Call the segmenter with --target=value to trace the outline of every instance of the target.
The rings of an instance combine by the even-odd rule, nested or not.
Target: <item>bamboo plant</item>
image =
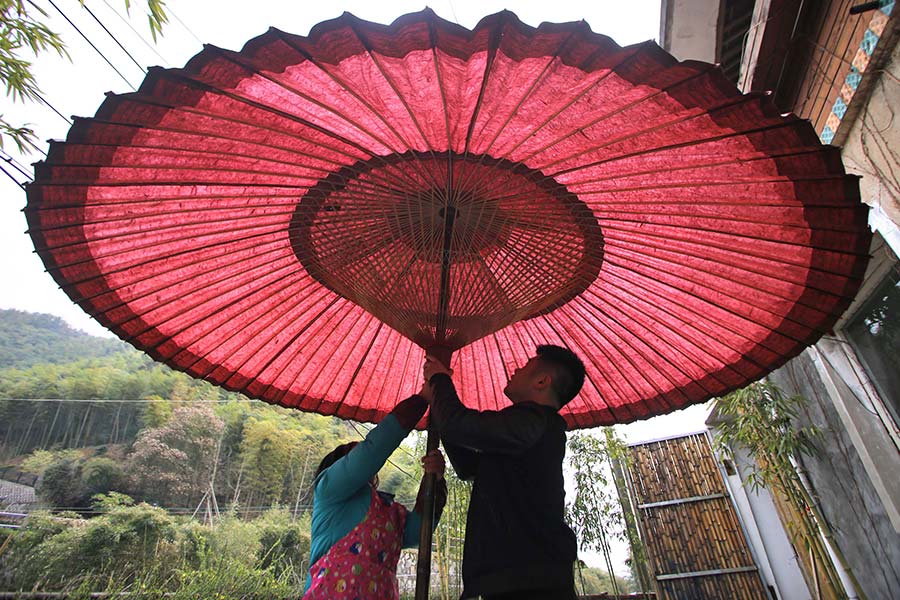
[[[800,544],[822,569],[826,582],[839,598],[850,598],[830,556],[829,547],[859,592],[859,597],[864,598],[860,588],[833,538],[833,533],[820,511],[817,503],[804,483],[797,466],[803,457],[818,456],[816,441],[822,434],[816,426],[796,427],[796,419],[806,400],[800,395],[788,396],[775,384],[767,380],[761,380],[717,400],[717,408],[723,418],[713,438],[714,447],[718,454],[734,461],[736,448],[744,448],[755,460],[743,478],[749,488],[753,491],[764,488],[778,495],[789,504],[796,516],[787,526],[794,545]]]

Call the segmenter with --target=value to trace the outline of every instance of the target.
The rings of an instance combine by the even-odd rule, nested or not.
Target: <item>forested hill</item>
[[[46,363],[61,364],[83,359],[106,357],[130,349],[128,345],[118,340],[96,337],[72,328],[60,318],[49,314],[25,312],[17,310],[1,309],[0,314],[0,367],[28,368],[34,365]]]

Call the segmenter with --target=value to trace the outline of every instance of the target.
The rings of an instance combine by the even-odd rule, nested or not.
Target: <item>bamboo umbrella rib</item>
[[[528,163],[534,160],[536,156],[546,152],[551,148],[577,135],[582,131],[627,111],[638,108],[643,104],[660,97],[666,97],[671,90],[681,85],[686,85],[702,77],[707,77],[714,66],[709,64],[704,70],[695,72],[688,71],[683,79],[677,81],[664,88],[650,88],[646,94],[619,106],[614,110],[606,113],[589,121],[573,124],[572,132],[547,143],[517,158],[524,163]],[[615,70],[611,70],[601,78],[594,82],[593,86],[582,91],[580,95],[556,113],[547,117],[547,119],[532,131],[535,134],[556,119],[560,118],[566,109],[575,110],[575,106],[578,100],[588,96],[594,87],[606,82],[607,78],[615,74]],[[513,156],[525,140],[524,138],[520,143],[505,151],[506,156]],[[646,129],[638,132],[631,136],[621,138],[613,141],[619,141],[640,135],[652,130]],[[590,147],[588,151],[599,149],[612,144],[610,143]],[[572,156],[561,158],[559,162],[570,160]],[[553,163],[544,166],[548,169]],[[681,122],[678,120],[672,122]]]
[[[686,107],[676,113],[666,112],[667,120],[660,122],[654,121],[650,115],[644,114],[642,119],[628,122],[638,128],[617,136],[595,136],[603,142],[584,146],[581,152],[563,156],[549,162],[541,162],[541,169],[555,176],[567,173],[570,169],[553,170],[554,166],[565,163],[584,155],[589,155],[601,150],[629,140],[639,139],[652,133],[658,133],[675,126],[700,118],[707,118],[712,113],[756,101],[756,97],[748,95],[720,99],[719,103],[707,108],[695,107]],[[666,95],[661,91],[655,91],[651,94],[630,101],[588,122],[580,124],[572,132],[554,140],[543,147],[523,157],[515,158],[526,164],[536,164],[538,156],[591,128],[599,124],[632,110],[636,111],[652,99]],[[688,141],[683,143],[666,145],[675,147],[692,144]],[[722,133],[720,137],[727,137],[735,133]],[[749,131],[757,131],[756,126]],[[593,166],[589,163],[581,166]]]
[[[227,316],[231,314],[230,309],[242,305],[255,294],[253,290],[245,290],[228,302],[222,303],[207,299],[187,307],[179,313],[177,318],[169,319],[166,337],[151,348],[157,350],[165,341],[175,338],[179,338],[179,342],[188,347],[201,342],[210,335],[215,335],[215,330],[204,333],[198,325],[213,318],[219,321],[218,329],[228,325]],[[268,278],[260,278],[259,287],[269,279],[277,280],[277,273],[273,273]],[[137,316],[143,321],[148,313],[161,309],[154,307],[149,312]],[[152,327],[149,327],[142,332],[138,332],[130,338],[136,338],[147,332]],[[282,291],[274,285],[271,294]],[[228,343],[230,337],[226,335],[223,339],[223,343]],[[234,288],[223,292],[234,292],[241,288]],[[207,306],[207,312],[203,312],[203,305]],[[176,324],[178,320],[185,322],[181,325]]]
[[[573,110],[577,103],[601,85],[606,83],[606,79],[616,74],[618,69],[623,68],[638,55],[637,51],[629,55],[625,55],[617,65],[609,67],[598,75],[591,83],[571,96],[561,107],[554,111],[545,111],[546,117],[540,122],[536,123],[527,135],[522,136],[521,140],[511,147],[504,149],[504,156],[513,156],[520,147],[529,139],[558,119],[569,109]],[[563,138],[535,150],[530,154],[526,154],[519,159],[523,162],[527,162],[537,155],[563,139]],[[589,124],[575,124],[576,131]],[[688,79],[692,79],[702,73],[688,75]],[[591,76],[597,72],[590,72]],[[559,58],[557,54],[553,59]],[[659,90],[660,94],[665,90]]]
[[[679,278],[673,278],[663,263],[645,259],[646,255],[633,252],[620,251],[613,245],[606,250],[606,264],[615,265],[624,269],[629,269],[642,276],[657,279],[663,284],[679,290],[696,298],[718,304],[741,306],[754,309],[748,313],[757,316],[782,317],[780,308],[768,306],[770,301],[777,300],[794,303],[798,306],[802,306],[817,317],[824,318],[825,311],[814,302],[802,302],[803,296],[779,294],[774,290],[758,290],[745,283],[735,284],[735,291],[725,291],[717,288],[715,283],[723,281],[723,277],[716,272],[714,266],[706,270],[696,266],[696,273]],[[705,293],[701,296],[696,289],[689,289],[685,282],[689,283],[691,287],[702,289]],[[837,301],[841,296],[833,296]]]
[[[691,149],[711,145],[710,151],[701,154],[703,161],[681,154],[676,157],[679,163],[673,164],[668,160],[670,156],[675,159],[673,151],[685,149],[687,146],[657,148],[650,151],[635,152],[622,156],[610,156],[579,169],[587,178],[582,179],[566,178],[566,185],[570,188],[603,182],[632,178],[649,179],[650,183],[655,183],[649,176],[667,174],[675,175],[683,171],[693,175],[695,170],[736,165],[751,167],[756,163],[765,166],[772,164],[779,159],[788,159],[811,156],[824,156],[822,151],[808,150],[784,149],[782,153],[772,154],[762,157],[753,151],[722,158],[714,155],[716,143],[729,138],[720,137],[710,140],[703,140],[691,145]],[[663,155],[658,166],[648,164],[647,168],[642,165],[629,166],[629,170],[604,176],[590,175],[589,168],[614,165],[618,162],[626,162],[642,156],[647,164],[650,159],[655,159],[658,155]],[[753,175],[751,180],[759,180],[763,182],[788,181],[787,177],[776,178],[768,175],[761,179],[759,175]],[[843,178],[827,173],[821,177],[804,176],[800,180],[833,179],[837,180]],[[706,175],[697,178],[706,181]],[[741,181],[751,178],[742,176]],[[804,165],[804,169],[808,169],[810,165]],[[798,181],[795,177],[789,181]]]
[[[612,378],[609,371],[598,367],[598,371],[611,388],[617,388],[616,382],[624,383],[629,392],[623,392],[617,389],[617,395],[624,397],[643,397],[636,384],[636,379],[627,372],[635,369],[628,359],[624,362],[617,360],[626,357],[615,344],[615,340],[610,335],[609,330],[603,327],[598,327],[592,338],[582,337],[572,338],[578,340],[576,346],[583,355],[590,359],[597,355],[584,353],[588,350],[585,343],[588,339],[596,343],[591,349],[598,350],[604,357],[604,365],[608,367],[612,366],[614,372]],[[573,323],[567,328],[568,332],[575,328],[581,329],[581,323]],[[641,416],[634,413],[627,407],[628,418],[633,419]],[[553,315],[543,315],[542,320],[549,323]],[[615,415],[620,407],[607,406]]]
[[[617,272],[622,278],[633,285],[640,283],[649,295],[661,296],[667,293],[703,303],[709,310],[716,311],[721,315],[740,320],[752,325],[754,321],[744,315],[739,308],[749,308],[759,312],[760,316],[767,315],[773,320],[791,322],[807,331],[811,331],[808,326],[790,319],[788,315],[784,315],[774,312],[769,308],[748,302],[739,296],[716,290],[713,285],[705,285],[702,281],[692,280],[692,284],[705,287],[710,296],[704,297],[699,295],[687,286],[682,278],[673,277],[663,269],[645,273],[639,271],[634,268],[634,264],[624,262],[617,265]],[[607,265],[614,265],[614,260],[607,260]],[[780,332],[787,337],[792,337],[786,332]],[[794,338],[795,343],[803,340]]]
[[[108,262],[117,257],[137,257],[135,261],[120,261],[118,266],[107,265],[109,275],[115,275],[126,272],[131,268],[152,265],[158,266],[159,259],[146,256],[148,251],[159,247],[159,242],[132,246],[123,250],[95,254],[94,260],[87,258],[47,267],[48,272],[56,272],[70,267],[96,263],[97,259]],[[255,228],[252,235],[245,235],[229,240],[219,239],[216,243],[198,245],[194,248],[178,250],[166,256],[169,260],[187,255],[199,254],[198,258],[205,257],[202,251],[217,249],[223,250],[219,256],[244,252],[247,248],[240,244],[251,244],[258,249],[262,244],[281,245],[281,239],[272,239],[268,229],[258,232]],[[168,260],[169,267],[163,267],[164,271],[157,271],[158,274],[183,268],[184,263]],[[97,275],[89,275],[84,279],[77,277],[69,277],[66,285],[80,284],[97,277]],[[82,241],[70,244],[53,246],[58,250],[63,250],[69,247],[84,247],[90,243]],[[190,236],[182,236],[175,239],[169,239],[168,242],[175,242],[196,239]],[[48,249],[41,246],[38,251]],[[93,296],[85,296],[88,300]],[[222,236],[212,236],[218,239]]]
[[[173,292],[168,299],[159,298],[159,294],[145,294],[147,301],[152,301],[147,310],[142,312],[137,308],[141,303],[132,302],[131,312],[134,316],[117,324],[130,333],[128,339],[135,339],[156,328],[152,324],[155,316],[162,313],[179,314],[182,320],[203,306],[210,303],[209,299],[199,300],[182,305],[177,304],[178,296],[184,291],[179,288],[165,288]],[[242,291],[233,301],[246,303],[252,298],[254,302],[261,305],[271,298],[280,295],[293,287],[294,295],[298,300],[305,299],[304,292],[313,287],[313,281],[298,285],[295,277],[290,277],[293,273],[292,265],[285,264],[280,270],[271,270],[254,278],[259,281],[259,286],[264,282],[270,286],[264,295],[254,288],[248,289],[246,285],[228,283],[232,276],[221,285],[221,297]],[[181,336],[190,328],[200,323],[195,321],[176,328],[173,322],[165,329],[169,337]],[[215,308],[212,312],[224,311],[229,306],[215,300]],[[253,267],[245,274],[249,275],[260,267]],[[133,324],[139,322],[145,323],[140,329]],[[248,319],[248,327],[252,327],[254,319]]]
[[[287,366],[299,363],[298,358],[305,349],[305,343],[298,343],[292,354],[288,354],[288,349],[293,348],[300,339],[300,333],[295,333],[285,347],[285,353],[280,356],[276,356],[266,364],[266,368],[277,359],[284,363],[281,369],[272,374],[271,382],[262,391],[263,397],[272,397],[277,401],[289,390],[296,390],[296,394],[300,397],[308,397],[313,386],[319,383],[319,379],[326,371],[319,369],[315,376],[302,377],[303,372],[310,368],[319,368],[310,361],[306,363],[293,375],[291,381],[276,388],[275,384],[284,373]],[[348,319],[358,322],[362,319],[368,319],[370,323],[373,317],[362,311],[335,311],[328,316],[315,323],[315,330],[322,331],[327,329],[329,333],[326,337],[331,338],[340,327],[343,322]],[[311,407],[315,412],[320,412],[324,399],[324,395],[317,398],[317,403]],[[310,343],[316,337],[313,333],[314,329],[310,327],[310,333],[307,337]],[[312,354],[316,354],[321,349],[321,345],[317,343]],[[341,367],[350,355],[345,353],[344,361],[340,361]],[[300,380],[306,381],[306,385],[297,385]],[[335,371],[335,365],[329,364],[330,370]],[[329,412],[319,414],[334,414],[334,410]],[[332,319],[336,319],[337,323],[332,323]]]
[[[708,393],[715,393],[714,389],[706,388],[702,380],[697,377],[698,372],[702,373],[713,366],[726,373],[735,371],[728,363],[717,358],[695,346],[693,355],[679,345],[669,346],[676,349],[676,354],[671,358],[662,352],[661,348],[665,347],[660,342],[667,332],[663,329],[658,330],[658,334],[649,333],[655,343],[648,342],[639,336],[648,334],[648,330],[643,327],[635,331],[635,337],[640,339],[646,346],[645,352],[635,348],[637,352],[641,353],[643,360],[649,365],[653,365],[656,370],[663,371],[656,363],[660,363],[669,370],[677,373],[680,377],[680,381],[674,379],[668,374],[664,375],[665,379],[674,386],[685,386],[696,385]],[[614,307],[606,303],[602,308],[591,305],[591,307],[601,311],[601,314],[606,314],[609,323],[617,325],[620,331],[618,335],[622,337],[622,331],[628,331],[631,324],[635,322],[630,316],[626,322],[620,317],[616,317],[612,311]],[[576,313],[579,320],[585,319],[581,312]],[[719,380],[721,387],[725,384]]]
[[[342,405],[336,400],[328,400],[327,390],[334,384],[338,373],[354,371],[349,362],[354,353],[352,350],[357,344],[366,343],[367,338],[374,335],[371,330],[375,318],[360,311],[356,313],[345,312],[339,316],[328,337],[343,349],[341,360],[333,360],[320,365],[314,376],[304,376],[303,372],[308,366],[291,375],[287,370],[293,361],[285,363],[282,369],[273,379],[271,390],[281,402],[288,390],[297,390],[299,398],[314,399],[312,409],[321,414],[339,414]],[[345,336],[336,338],[337,332],[344,326],[344,320],[349,323],[345,326],[361,332],[355,339]],[[292,377],[293,381],[285,385],[276,385],[280,377]],[[311,358],[318,355],[321,347],[318,346],[311,351]],[[298,377],[308,381],[305,387],[297,385]],[[298,357],[305,348],[301,348],[297,353]],[[314,391],[315,388],[321,388],[321,392]]]
[[[365,155],[370,155],[372,151],[361,145],[324,128],[306,119],[283,110],[275,106],[267,105],[247,96],[221,89],[209,84],[192,78],[177,71],[165,71],[169,76],[185,85],[194,87],[200,90],[213,93],[239,103],[280,117],[289,122],[304,126],[327,139],[335,140],[346,146],[353,148]],[[371,139],[378,141],[376,137]]]
[[[362,388],[358,393],[364,397],[373,397],[377,403],[373,406],[373,410],[388,413],[401,398],[396,394],[388,394],[385,389],[391,379],[387,377],[370,377],[362,382]],[[382,361],[385,355],[390,357],[399,351],[401,340],[400,335],[393,335],[394,344],[389,349],[388,344],[382,344],[380,351],[372,360],[372,364],[379,365],[390,361]],[[411,370],[411,363],[412,353],[405,353],[406,357],[401,372],[406,373]],[[372,392],[373,385],[378,388]],[[347,390],[353,389],[348,385]]]
[[[752,261],[742,250],[730,248],[708,239],[702,245],[687,238],[675,245],[672,237],[666,238],[660,234],[652,232],[646,232],[641,229],[628,230],[616,227],[608,227],[604,230],[606,242],[611,246],[630,244],[639,247],[663,251],[695,259],[713,260],[718,264],[738,269],[744,273],[766,277],[774,277],[781,281],[794,282],[794,278],[788,273],[783,272],[785,267],[798,267],[805,270],[810,274],[820,273],[825,274],[824,270],[816,266],[805,265],[799,260],[780,260],[770,259],[766,256],[755,256]],[[807,282],[810,287],[826,296],[841,297],[833,291],[819,288],[811,277],[807,276]],[[780,278],[775,274],[782,273]],[[705,248],[706,252],[701,251]]]
[[[348,115],[338,111],[333,107],[282,80],[262,72],[258,68],[246,64],[238,53],[207,45],[208,50],[233,64],[246,70],[250,75],[269,82],[289,93],[295,98],[309,103],[323,111],[317,116],[321,119],[323,114],[330,114],[351,126],[347,129],[364,134],[379,145],[388,149],[390,153],[398,155],[403,153],[395,143],[388,140],[363,124],[360,120],[352,118]],[[276,104],[267,104],[260,102],[253,97],[233,91],[222,89],[214,83],[197,81],[202,84],[208,85],[221,94],[240,98],[249,103],[257,104],[271,110],[276,110]],[[392,126],[383,119],[379,119],[395,136],[397,141],[409,146],[409,141],[404,139]],[[343,91],[361,100],[345,82],[335,80]],[[369,106],[362,102],[370,112],[371,116],[378,118],[378,114]],[[315,62],[309,63],[318,66]],[[302,118],[298,113],[297,118]]]
[[[736,367],[728,365],[726,357],[720,351],[716,352],[712,349],[722,347],[735,354],[740,354],[740,349],[732,345],[739,340],[747,344],[755,341],[747,336],[742,329],[722,326],[723,331],[715,330],[703,331],[696,326],[698,313],[683,305],[670,302],[663,295],[652,299],[659,304],[652,304],[647,300],[631,293],[628,288],[619,286],[609,277],[604,284],[616,289],[627,302],[627,306],[637,314],[646,318],[656,326],[658,334],[664,337],[668,334],[673,338],[667,343],[674,344],[675,340],[681,339],[692,346],[696,355],[705,354],[708,359],[704,363],[714,360],[721,363],[728,370],[744,376],[749,374],[735,371]],[[603,300],[602,296],[588,293],[581,301],[591,307],[596,303]],[[659,317],[657,313],[662,313],[673,320],[666,321]],[[747,357],[748,362],[762,368],[752,357]],[[722,333],[727,333],[728,337],[723,337]]]
[[[348,394],[352,388],[365,362],[370,359],[369,353],[373,351],[375,342],[381,332],[385,326],[383,322],[377,321],[377,325],[376,330],[367,346],[366,352],[362,353],[358,360],[355,368],[349,382],[343,388],[343,393],[340,389],[335,390],[339,396],[337,403],[336,413],[340,411],[343,406]],[[323,396],[329,395],[335,383],[333,380],[332,385]],[[383,352],[385,346],[381,344],[380,348]],[[348,361],[352,353],[347,353]],[[381,355],[372,357],[377,360]],[[360,339],[357,343],[363,342]]]
[[[273,346],[279,346],[284,352],[303,336],[312,335],[326,327],[342,301],[332,294],[327,294],[322,300],[314,303],[303,303],[297,301],[287,307],[285,315],[298,314],[308,310],[312,313],[302,322],[291,320],[293,326],[289,329],[278,328],[274,331],[265,328],[271,324],[261,321],[258,326],[259,331],[268,331],[253,343],[261,348]],[[277,373],[272,373],[270,368],[277,359],[288,365],[304,347],[295,348],[295,355],[286,356],[280,352],[255,367],[255,371],[247,372],[249,361],[257,356],[252,346],[238,348],[237,351],[246,355],[243,361],[239,362],[230,370],[229,377],[224,380],[225,385],[232,385],[235,378],[246,372],[248,378],[259,378],[265,374],[271,375],[272,380],[277,379]],[[290,335],[289,339],[280,342],[276,340],[286,332]],[[263,389],[260,395],[264,397],[267,390]]]
[[[509,124],[523,105],[533,94],[538,88],[549,71],[560,51],[563,47],[574,39],[574,33],[565,38],[561,43],[561,47],[553,54],[545,58],[545,63],[539,72],[529,84],[524,87],[524,90],[515,103],[510,105],[505,119],[499,127],[493,137],[488,138],[481,154],[485,155],[492,154],[491,150],[499,137],[503,133],[509,131]],[[537,128],[530,130],[522,130],[519,134],[523,141],[532,135]]]
[[[750,273],[743,269],[731,269],[723,262],[706,260],[707,265],[695,264],[700,261],[681,260],[686,254],[673,252],[668,256],[662,256],[664,251],[659,252],[660,256],[652,256],[648,253],[626,248],[610,240],[605,252],[606,260],[618,258],[620,266],[631,264],[641,267],[640,272],[663,272],[667,270],[663,263],[665,259],[670,259],[674,265],[690,267],[696,274],[691,282],[705,287],[710,291],[716,291],[713,286],[731,274],[743,276],[740,286],[748,296],[735,292],[730,296],[735,299],[757,296],[764,296],[767,300],[776,299],[791,301],[815,311],[820,311],[815,300],[805,302],[797,298],[806,287],[793,281],[786,275],[781,278],[769,273],[765,277],[772,285],[762,288],[763,277],[750,277]],[[758,305],[752,305],[775,315],[773,309]],[[839,300],[840,294],[820,294]],[[704,279],[705,283],[701,282],[700,277]]]
[[[708,118],[710,113],[699,109],[693,109],[662,123],[655,123],[651,120],[643,121],[647,126],[642,129],[614,137],[602,136],[604,143],[590,146],[575,154],[557,159],[549,163],[540,163],[532,157],[530,164],[540,164],[542,170],[552,176],[559,177],[588,168],[601,165],[613,158],[619,158],[610,150],[616,145],[628,141],[645,138],[649,140],[657,138],[649,134],[661,134],[677,125],[683,125],[695,120]],[[653,152],[676,149],[725,140],[737,137],[746,138],[751,135],[786,129],[795,129],[799,122],[785,117],[773,123],[753,126],[741,130],[720,128],[717,133],[707,134],[706,138],[693,139],[667,144],[656,143],[652,148]],[[583,162],[583,157],[593,155],[604,149],[611,155],[591,162]],[[722,110],[750,102],[745,98],[739,98],[716,108]],[[573,164],[568,167],[553,169],[555,165]],[[631,151],[636,156],[641,156],[643,152]]]
[[[188,150],[200,153],[219,154],[224,152],[219,148],[226,147],[235,148],[229,153],[267,160],[275,153],[301,157],[306,161],[322,162],[332,166],[326,172],[327,174],[349,162],[359,161],[360,156],[351,155],[330,147],[304,140],[308,145],[331,150],[335,155],[344,157],[345,161],[337,161],[325,155],[307,150],[297,143],[300,139],[291,136],[292,145],[277,143],[272,134],[288,135],[287,131],[271,127],[267,128],[252,124],[253,128],[269,134],[264,139],[254,140],[232,133],[234,124],[252,127],[247,121],[242,121],[225,114],[203,112],[206,117],[216,119],[222,126],[214,129],[198,130],[155,124],[147,120],[140,122],[126,122],[95,118],[91,119],[77,118],[81,121],[90,121],[82,127],[93,126],[83,133],[70,132],[66,145],[79,144],[94,146],[120,148],[121,144],[113,140],[138,137],[128,147],[136,149],[148,148],[178,150]],[[216,146],[209,148],[210,141],[218,142]],[[117,135],[113,135],[116,130],[124,130]],[[202,114],[195,110],[193,114]]]
[[[161,79],[170,78],[172,82],[229,100],[242,107],[276,117],[288,124],[301,127],[307,135],[297,137],[296,140],[311,144],[341,155],[356,159],[371,155],[367,149],[292,114],[210,86],[179,72],[168,70],[156,74]],[[106,102],[120,105],[130,103],[147,105],[179,112],[191,117],[191,121],[195,123],[204,116],[226,123],[233,123],[276,134],[284,134],[286,130],[267,127],[260,123],[251,121],[249,115],[243,114],[239,111],[230,113],[226,116],[183,104],[175,105],[160,98],[133,94],[114,95]],[[341,147],[356,150],[357,155],[348,154],[337,146],[325,144],[325,140],[337,143]],[[103,107],[96,118],[105,121],[110,119],[102,117]],[[130,125],[126,122],[115,121],[116,125]],[[311,132],[322,137],[314,138],[310,137]],[[194,131],[181,129],[186,133],[195,133]],[[171,125],[166,129],[175,129]],[[210,132],[204,131],[204,136]]]

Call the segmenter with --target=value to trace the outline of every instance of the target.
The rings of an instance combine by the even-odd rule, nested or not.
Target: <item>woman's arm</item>
[[[321,473],[315,484],[315,496],[317,501],[326,502],[339,502],[349,498],[372,479],[427,409],[427,402],[419,396],[412,396],[397,405],[394,410],[366,435],[365,439],[357,445],[347,454]]]

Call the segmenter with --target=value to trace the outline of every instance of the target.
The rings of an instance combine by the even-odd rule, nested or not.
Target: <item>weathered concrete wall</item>
[[[818,443],[821,453],[818,457],[803,459],[807,474],[821,505],[821,509],[834,534],[836,541],[868,598],[877,599],[896,598],[900,587],[900,535],[895,531],[855,449],[831,401],[816,368],[807,352],[794,359],[769,377],[788,394],[800,394],[808,400],[807,408],[799,415],[798,426],[814,425],[824,432]]]

